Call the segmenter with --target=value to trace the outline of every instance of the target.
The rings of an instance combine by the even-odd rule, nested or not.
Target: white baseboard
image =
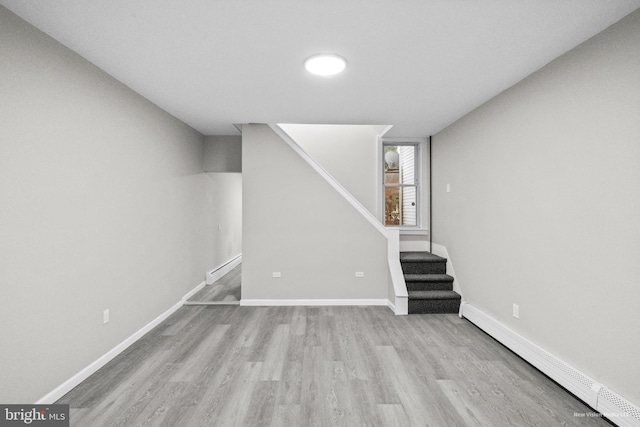
[[[181,301],[184,303],[185,302],[194,295],[206,286],[206,282],[203,281],[197,286],[186,294],[186,295],[182,297]]]
[[[243,299],[239,302],[241,306],[387,306],[390,302],[386,299]]]
[[[184,302],[184,306],[227,306],[240,305],[240,301],[227,301],[221,300],[223,301],[206,301],[202,302],[192,301],[186,301]]]
[[[624,427],[640,427],[640,407],[632,403],[613,392],[606,387],[602,387],[598,395],[598,403],[597,410],[606,417],[619,426]]]
[[[221,278],[241,263],[242,259],[242,254],[239,254],[231,259],[210,271],[206,275],[206,284],[210,285]]]
[[[394,313],[394,314],[396,313],[396,309],[395,305],[391,300],[387,300],[387,305]]]
[[[630,402],[611,390],[570,365],[554,356],[472,305],[465,302],[460,309],[462,315],[481,329],[538,369],[600,413],[619,426],[632,427],[640,427],[640,407]]]
[[[180,301],[154,319],[149,323],[117,345],[95,361],[35,402],[35,404],[51,404],[58,400],[129,347],[185,304],[188,299],[206,286],[207,282],[202,282],[182,297]],[[210,276],[215,279],[212,282],[222,277],[241,262],[241,255],[239,255],[207,273],[207,280]]]
[[[180,308],[183,304],[185,300],[184,298],[146,325],[89,365],[47,394],[34,403],[36,404],[52,404],[62,397],[121,353]],[[197,286],[203,288],[204,282]]]

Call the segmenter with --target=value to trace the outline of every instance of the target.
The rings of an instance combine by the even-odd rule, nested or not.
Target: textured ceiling
[[[434,133],[639,7],[640,0],[314,0],[192,0],[185,2],[170,0],[0,0],[1,4],[84,57],[159,106],[205,134],[237,134],[234,123],[262,122],[360,124],[392,124],[391,136],[426,136]],[[348,60],[347,70],[335,78],[319,78],[307,74],[302,65],[307,56],[320,52],[336,52]]]

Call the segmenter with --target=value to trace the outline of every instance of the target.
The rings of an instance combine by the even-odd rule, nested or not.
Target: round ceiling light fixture
[[[327,77],[338,74],[346,68],[346,60],[340,56],[335,54],[328,54],[316,54],[306,59],[304,63],[305,69],[309,72],[315,75]]]

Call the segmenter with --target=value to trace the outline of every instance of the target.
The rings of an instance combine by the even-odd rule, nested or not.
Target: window
[[[385,226],[412,227],[418,227],[419,209],[419,161],[419,145],[415,143],[391,143],[383,142],[383,177],[384,222]]]

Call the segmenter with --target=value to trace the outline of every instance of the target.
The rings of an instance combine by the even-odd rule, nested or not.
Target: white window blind
[[[416,146],[409,145],[407,146],[399,146],[401,183],[409,186],[402,187],[401,197],[402,211],[402,224],[409,226],[417,225],[416,208],[417,204],[416,183],[415,174]]]

